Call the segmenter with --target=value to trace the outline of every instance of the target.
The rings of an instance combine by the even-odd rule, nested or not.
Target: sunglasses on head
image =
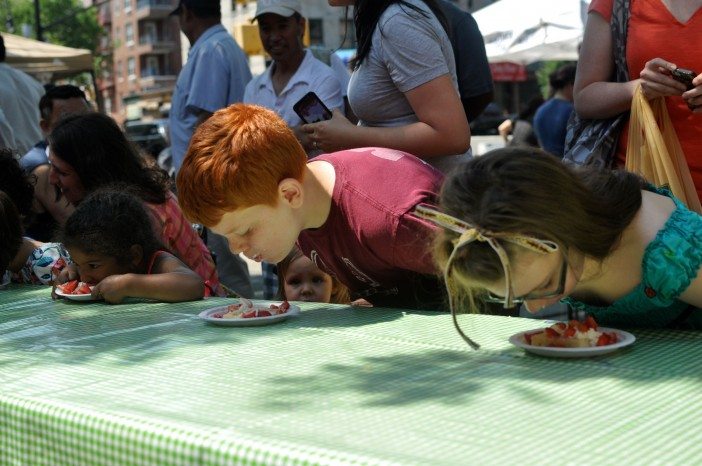
[[[479,349],[480,345],[471,340],[461,329],[457,321],[455,305],[449,284],[454,260],[461,248],[475,241],[484,242],[490,246],[498,256],[503,269],[505,280],[505,292],[503,297],[488,294],[486,301],[491,302],[501,302],[506,309],[512,309],[515,303],[520,303],[526,300],[553,297],[562,294],[565,284],[565,279],[567,271],[567,264],[564,258],[558,289],[552,292],[541,293],[543,292],[531,293],[521,297],[515,297],[513,292],[511,271],[509,257],[506,251],[500,243],[502,241],[509,242],[541,254],[548,254],[560,251],[558,246],[555,242],[536,238],[520,234],[506,232],[504,233],[485,231],[457,218],[426,206],[420,205],[413,210],[415,215],[436,225],[459,234],[458,238],[453,240],[453,249],[442,272],[446,283],[450,309],[454,325],[462,339],[474,349]]]

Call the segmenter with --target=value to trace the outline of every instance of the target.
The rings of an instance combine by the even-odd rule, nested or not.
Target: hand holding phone
[[[681,68],[677,68],[671,72],[673,78],[678,81],[686,85],[688,90],[694,88],[692,81],[697,75],[697,73],[691,70]]]
[[[304,123],[315,123],[321,121],[332,119],[332,112],[328,109],[317,95],[313,92],[309,92],[293,105],[293,109]]]
[[[697,72],[687,69],[677,68],[671,72],[673,78],[678,81],[686,85],[688,91],[696,87],[692,84],[692,80],[697,76]],[[691,105],[688,101],[687,105],[690,110],[693,110],[699,106]]]

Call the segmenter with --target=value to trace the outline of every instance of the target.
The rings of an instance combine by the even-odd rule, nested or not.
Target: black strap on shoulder
[[[610,24],[613,39],[612,50],[616,71],[616,82],[629,82],[629,75],[626,60],[626,51],[627,33],[630,10],[630,0],[613,0],[612,18]]]

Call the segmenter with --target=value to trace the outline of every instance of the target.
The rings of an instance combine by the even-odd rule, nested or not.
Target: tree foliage
[[[96,53],[101,36],[103,32],[97,21],[97,13],[96,8],[84,8],[80,0],[40,0],[40,15],[44,41],[76,48],[84,48]],[[29,24],[32,29],[32,38],[36,38],[36,30],[34,4],[34,0],[9,0],[10,13],[14,27],[15,34],[21,34],[23,24]],[[7,30],[7,24],[0,24],[0,30]]]

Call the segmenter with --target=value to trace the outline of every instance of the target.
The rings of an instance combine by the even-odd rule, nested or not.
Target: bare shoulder
[[[642,193],[642,205],[632,224],[641,240],[646,244],[650,243],[664,226],[671,215],[676,208],[674,201],[669,197],[652,192],[643,190]]]
[[[590,289],[601,300],[605,302],[612,302],[631,292],[641,281],[641,263],[647,247],[655,238],[675,209],[675,204],[670,198],[648,191],[642,191],[642,205],[631,223],[624,231],[618,244],[608,257],[601,264],[602,273],[596,276],[589,285]]]

